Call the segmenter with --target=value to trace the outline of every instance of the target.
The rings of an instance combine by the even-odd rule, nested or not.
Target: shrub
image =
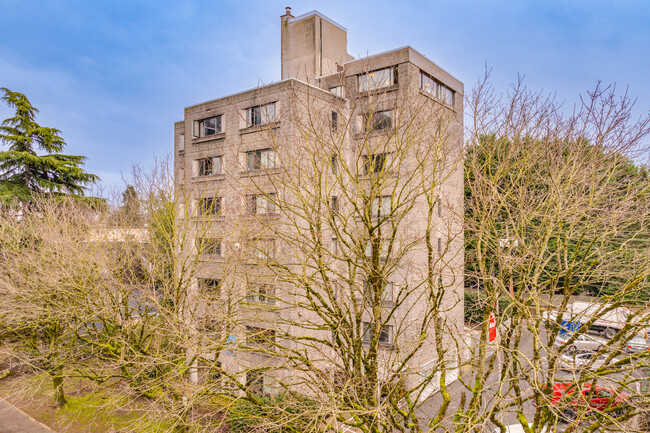
[[[257,398],[257,403],[244,399],[238,400],[230,410],[230,433],[285,433],[309,431],[316,421],[317,404],[303,397],[284,394],[273,396]]]

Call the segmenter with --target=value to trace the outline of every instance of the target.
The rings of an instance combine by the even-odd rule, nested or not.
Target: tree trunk
[[[63,386],[63,377],[59,376],[53,376],[52,379],[54,394],[55,407],[59,408],[60,407],[64,406],[67,402],[65,398]]]
[[[24,176],[25,186],[29,189],[30,189],[31,171],[30,167],[28,166],[25,167],[25,172]]]

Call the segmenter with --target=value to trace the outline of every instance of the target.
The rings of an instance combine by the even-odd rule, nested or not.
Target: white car
[[[598,350],[607,343],[607,340],[597,337],[592,336],[587,334],[578,334],[574,340],[571,344],[570,350],[587,350],[596,351]],[[565,333],[567,334],[560,335],[556,338],[554,344],[558,347],[562,346],[568,343],[571,337],[575,334],[569,333]]]
[[[626,351],[633,353],[643,352],[650,349],[647,340],[641,335],[635,335],[631,340],[627,342]]]
[[[614,364],[620,360],[620,358],[615,357],[608,361],[610,355],[606,353],[604,354],[597,354],[596,352],[588,350],[573,350],[562,354],[559,360],[559,365],[561,369],[568,370],[579,370],[584,368],[588,368],[592,370],[596,370],[604,366],[607,361],[610,364]]]

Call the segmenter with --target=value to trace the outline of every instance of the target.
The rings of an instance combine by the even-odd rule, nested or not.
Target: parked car
[[[580,334],[566,333],[558,336],[555,340],[554,344],[558,347],[562,346],[568,343],[571,338],[575,335],[575,340],[571,343],[571,347],[569,350],[573,349],[582,350],[589,350],[596,351],[600,349],[601,347],[607,343],[607,340],[597,337],[586,334]]]
[[[615,357],[608,361],[610,355],[606,353],[602,354],[598,354],[597,352],[588,350],[573,350],[563,353],[559,359],[559,365],[561,369],[568,370],[579,370],[584,368],[588,368],[592,370],[596,370],[604,366],[606,362],[613,365],[622,359]]]
[[[649,347],[647,340],[641,335],[636,335],[629,341],[627,343],[626,351],[633,353],[643,352],[650,349],[650,345]]]
[[[560,383],[554,383],[551,404],[556,406],[561,404],[566,406],[562,413],[563,418],[570,421],[575,420],[580,412],[604,411],[608,409],[612,409],[612,416],[620,416],[626,408],[629,397],[623,393],[618,393],[614,390],[603,388],[599,386],[592,387],[592,383],[585,383],[580,391],[577,384],[570,382]]]

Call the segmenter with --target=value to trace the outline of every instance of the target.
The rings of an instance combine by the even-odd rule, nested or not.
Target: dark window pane
[[[247,153],[247,170],[257,170],[261,168],[261,151],[253,151]]]
[[[331,199],[331,211],[334,212],[338,212],[339,208],[339,204],[338,197],[336,196],[332,196]]]
[[[212,135],[216,134],[217,130],[216,125],[216,118],[210,118],[205,120],[204,121],[204,134],[205,136]]]
[[[337,131],[338,127],[338,113],[334,111],[332,112],[331,113],[331,128],[333,131]]]
[[[379,342],[384,343],[390,343],[391,335],[391,331],[390,326],[385,325],[381,327],[381,330],[379,338]]]
[[[205,198],[200,200],[199,209],[202,214],[207,215],[216,215],[220,213],[221,207],[221,197],[213,197],[211,198]]]
[[[213,135],[221,132],[221,116],[217,116],[199,121],[199,133],[201,137]]]
[[[200,176],[208,176],[212,174],[213,170],[213,162],[212,158],[206,158],[198,160],[199,177]]]
[[[250,110],[250,121],[251,125],[259,125],[262,123],[261,108],[260,106],[255,106],[257,107],[252,107]]]
[[[221,256],[221,243],[218,239],[208,238],[198,238],[196,242],[197,244],[197,250],[201,253],[210,255],[214,255]]]
[[[378,341],[385,344],[392,343],[392,325],[382,325]],[[374,332],[374,325],[369,322],[363,322],[364,330],[363,341],[368,342],[372,340]]]
[[[246,372],[246,383],[247,387],[252,394],[257,395],[263,395],[263,374],[260,372]]]
[[[392,111],[381,111],[373,113],[372,126],[372,130],[377,130],[388,129],[392,127]]]
[[[199,279],[198,282],[199,288],[204,294],[217,295],[219,294],[220,279]]]

